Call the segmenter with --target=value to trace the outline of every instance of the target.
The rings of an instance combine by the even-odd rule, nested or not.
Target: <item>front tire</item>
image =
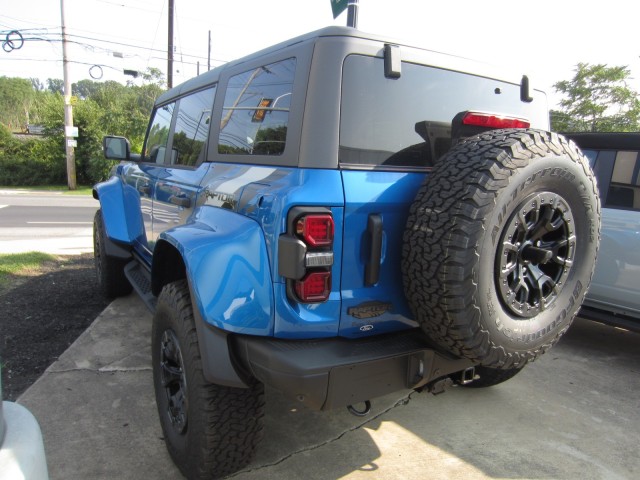
[[[507,369],[518,368],[535,359],[556,343],[572,322],[590,284],[599,242],[600,206],[595,179],[585,156],[562,136],[544,131],[511,129],[490,131],[464,140],[442,157],[419,191],[411,208],[404,237],[403,276],[407,298],[416,319],[434,342],[450,352],[488,367]]]
[[[152,338],[152,357],[154,384],[157,406],[167,448],[175,464],[188,479],[218,478],[232,473],[246,466],[252,459],[262,435],[262,419],[264,415],[264,386],[255,380],[247,389],[222,386],[208,383],[204,377],[188,284],[184,279],[165,286],[159,297],[153,321]]]
[[[97,275],[98,287],[106,298],[114,298],[126,295],[132,292],[132,287],[129,281],[124,274],[124,268],[128,261],[112,257],[107,255],[105,246],[107,239],[101,210],[99,209],[94,216],[93,231],[94,255],[94,263]]]

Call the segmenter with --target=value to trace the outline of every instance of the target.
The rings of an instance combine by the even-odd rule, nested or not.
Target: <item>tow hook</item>
[[[475,373],[475,367],[470,367],[454,375],[441,378],[426,386],[427,391],[434,395],[438,395],[445,392],[450,387],[454,387],[458,385],[466,385],[479,378]],[[415,390],[419,392],[425,389],[425,386]]]
[[[475,367],[472,366],[462,371],[460,376],[459,383],[461,385],[466,385],[472,382],[476,379],[475,371]]]
[[[369,400],[365,400],[367,401],[364,401],[364,409],[362,410],[357,410],[353,405],[349,405],[347,406],[347,410],[353,415],[358,417],[362,417],[367,415],[370,413],[371,409],[371,403]]]

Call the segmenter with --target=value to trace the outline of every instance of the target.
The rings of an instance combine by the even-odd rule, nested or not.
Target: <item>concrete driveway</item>
[[[452,479],[521,478],[534,479],[640,479],[638,452],[640,437],[640,335],[578,319],[559,345],[507,383],[487,389],[454,388],[439,396],[404,392],[373,400],[373,414],[364,418],[353,417],[344,409],[327,412],[311,412],[273,391],[268,391],[265,436],[255,462],[232,478],[242,479]],[[154,401],[149,357],[151,317],[137,297],[132,296],[114,301],[66,353],[18,400],[37,416],[43,431],[51,479],[168,479],[181,478],[165,450]]]

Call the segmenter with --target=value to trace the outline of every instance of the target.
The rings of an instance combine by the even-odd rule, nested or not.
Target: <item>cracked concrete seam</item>
[[[357,430],[376,420],[382,416],[400,406],[405,406],[409,404],[414,394],[421,393],[416,391],[412,391],[407,395],[396,402],[395,404],[363,422],[348,429],[336,436],[326,441],[319,444],[306,447],[291,453],[271,463],[257,466],[251,469],[239,471],[225,478],[233,478],[242,474],[257,472],[263,469],[276,466],[299,454],[312,451],[335,442],[341,439],[347,434]]]
[[[132,367],[128,368],[124,367],[112,367],[107,366],[96,369],[94,368],[86,368],[80,367],[67,369],[55,370],[51,370],[47,373],[53,374],[57,374],[77,372],[105,373],[120,373],[135,372],[152,371],[152,367]]]

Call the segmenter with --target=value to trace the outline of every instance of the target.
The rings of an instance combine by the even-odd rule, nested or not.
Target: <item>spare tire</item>
[[[516,369],[533,360],[557,342],[570,325],[581,304],[592,277],[600,236],[600,204],[596,182],[587,159],[573,143],[554,133],[530,129],[508,129],[491,131],[463,140],[440,159],[421,187],[412,205],[403,239],[402,269],[405,292],[416,321],[435,343],[453,354],[492,368]]]

